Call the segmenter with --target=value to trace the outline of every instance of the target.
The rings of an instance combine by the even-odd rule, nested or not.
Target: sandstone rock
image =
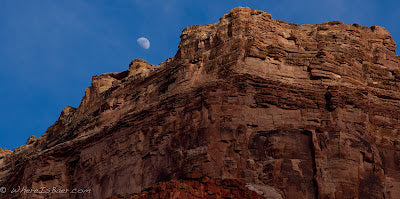
[[[0,158],[2,158],[7,155],[13,153],[7,149],[1,149],[0,147]]]
[[[79,188],[91,189],[91,193],[79,194],[2,194],[0,198],[94,198],[121,197],[205,197],[212,196],[247,197],[298,198],[400,198],[400,58],[395,53],[395,43],[387,30],[379,26],[365,27],[357,24],[349,25],[339,22],[305,25],[287,23],[274,19],[267,13],[246,8],[235,8],[214,24],[188,27],[182,33],[178,51],[175,56],[157,66],[151,65],[141,59],[133,60],[128,70],[120,73],[108,73],[93,77],[92,85],[87,89],[79,108],[65,108],[59,118],[47,131],[32,144],[25,145],[0,159],[0,187],[4,186],[8,189],[19,186],[34,188],[40,187]]]
[[[157,198],[164,198],[179,199],[183,198],[187,199],[204,198],[258,198],[260,199],[265,198],[255,192],[251,190],[247,189],[244,183],[237,180],[225,180],[215,179],[205,176],[201,178],[182,180],[173,180],[166,182],[162,182],[157,185],[153,187],[146,189],[140,194],[114,196],[113,196],[108,199],[125,199],[150,198],[148,199]]]
[[[26,145],[30,145],[33,144],[38,140],[36,136],[33,136],[29,137],[26,143]]]

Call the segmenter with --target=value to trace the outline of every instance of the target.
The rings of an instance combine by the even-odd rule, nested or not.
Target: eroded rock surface
[[[30,188],[50,187],[91,189],[91,193],[79,194],[51,194],[51,198],[104,198],[116,196],[125,196],[168,193],[162,187],[171,185],[174,193],[184,194],[189,192],[175,190],[182,185],[187,190],[195,189],[202,180],[176,181],[192,171],[217,180],[232,179],[241,183],[242,191],[252,190],[260,196],[274,198],[400,198],[400,58],[395,53],[396,46],[388,31],[379,26],[365,27],[357,24],[349,25],[338,22],[308,25],[291,24],[274,19],[267,13],[246,8],[235,8],[214,24],[188,27],[182,33],[178,53],[157,67],[139,59],[132,61],[127,71],[94,76],[92,84],[86,91],[79,108],[68,107],[62,111],[59,120],[39,138],[30,140],[9,155],[0,150],[0,187],[5,186],[9,190],[18,186]],[[49,194],[8,193],[0,195],[1,198],[49,198]],[[153,185],[161,192],[147,190]],[[226,189],[221,184],[220,190]]]
[[[179,199],[183,198],[187,199],[208,198],[256,198],[261,199],[265,198],[256,193],[256,189],[252,190],[248,189],[249,186],[238,180],[234,179],[227,179],[223,180],[219,179],[215,179],[198,173],[187,173],[183,179],[174,179],[170,181],[166,182],[162,182],[155,186],[146,189],[140,193],[127,196],[128,195],[113,196],[108,199],[131,199],[146,198],[150,199],[157,198],[164,198]]]

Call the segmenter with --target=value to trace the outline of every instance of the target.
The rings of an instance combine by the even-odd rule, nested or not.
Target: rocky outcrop
[[[174,57],[156,66],[139,59],[131,61],[128,70],[120,73],[108,73],[93,77],[92,86],[87,88],[79,108],[68,107],[62,111],[59,119],[40,138],[32,139],[11,154],[0,156],[0,187],[5,186],[8,191],[1,198],[64,198],[96,198],[142,196],[169,196],[177,194],[206,197],[202,190],[207,190],[201,178],[184,180],[187,173],[197,173],[214,179],[210,185],[224,194],[228,190],[232,193],[255,194],[269,198],[400,198],[400,58],[395,53],[395,43],[387,30],[379,26],[365,27],[357,24],[349,25],[338,22],[308,25],[291,24],[274,19],[267,13],[246,8],[235,8],[214,24],[188,27],[182,33],[178,52]],[[12,188],[19,186],[27,188],[54,187],[71,190],[82,189],[84,193],[9,193]],[[240,184],[227,188],[223,180],[232,180]]]
[[[249,186],[238,180],[234,179],[225,179],[225,180],[210,178],[212,177],[204,176],[199,173],[188,173],[183,179],[177,180],[173,180],[166,182],[162,182],[157,185],[153,187],[149,187],[140,193],[127,196],[114,196],[108,199],[125,199],[146,198],[150,199],[155,198],[164,198],[179,199],[184,198],[188,199],[203,198],[257,198],[261,199],[265,198],[256,193],[256,189]]]

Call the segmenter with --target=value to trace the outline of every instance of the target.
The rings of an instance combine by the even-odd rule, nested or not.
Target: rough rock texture
[[[195,172],[217,179],[235,179],[244,192],[251,190],[267,198],[400,198],[400,58],[395,53],[395,43],[387,30],[379,26],[365,27],[357,24],[349,25],[338,22],[308,25],[297,25],[274,19],[267,13],[246,8],[235,8],[214,24],[188,27],[182,33],[178,53],[160,65],[151,65],[140,59],[133,60],[128,70],[120,73],[108,73],[93,77],[92,86],[87,88],[79,108],[68,107],[63,110],[58,121],[39,138],[29,140],[26,145],[16,148],[11,155],[0,155],[0,186],[6,186],[8,191],[17,186],[32,188],[42,187],[79,188],[91,189],[91,193],[79,194],[51,194],[52,198],[105,198],[115,196],[131,196],[135,193],[142,194],[187,194],[187,191],[176,191],[182,185],[187,190],[193,190],[202,180],[179,181],[186,173]],[[49,198],[44,194],[7,193],[0,198]],[[223,184],[216,184],[218,190],[226,190]],[[158,184],[155,190],[148,191],[148,187]],[[174,191],[166,190],[171,185]]]
[[[138,194],[133,194],[129,196],[113,196],[108,199],[129,199],[146,198],[150,199],[157,198],[185,199],[206,198],[254,198],[263,199],[264,197],[258,194],[254,191],[247,189],[245,184],[235,179],[227,179],[223,180],[215,179],[203,175],[198,173],[188,173],[183,180],[173,180],[166,182],[160,182],[157,186],[151,187],[145,190]]]

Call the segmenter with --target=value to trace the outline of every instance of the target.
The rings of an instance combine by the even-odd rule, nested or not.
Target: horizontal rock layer
[[[108,199],[127,199],[146,198],[150,199],[155,198],[164,198],[179,199],[183,198],[187,199],[204,198],[257,198],[261,199],[265,198],[255,192],[255,188],[248,184],[247,185],[235,179],[226,179],[224,180],[214,179],[207,176],[203,176],[198,173],[188,173],[184,179],[176,180],[172,180],[168,182],[161,182],[156,186],[145,189],[142,193],[122,196],[113,196]]]
[[[388,31],[379,26],[365,27],[357,24],[349,25],[338,22],[308,25],[291,24],[274,19],[267,13],[246,8],[235,8],[214,24],[189,27],[183,30],[177,55],[158,65],[151,65],[140,59],[132,60],[127,71],[119,73],[108,73],[93,77],[92,86],[87,88],[79,108],[68,107],[63,110],[58,120],[39,138],[29,139],[26,145],[17,148],[10,154],[0,151],[0,187],[5,186],[8,190],[20,186],[30,188],[50,187],[91,189],[91,193],[79,194],[51,194],[52,198],[100,198],[155,194],[190,194],[186,191],[176,191],[181,185],[191,192],[202,180],[176,181],[193,172],[218,180],[233,179],[239,183],[243,193],[253,189],[251,197],[263,196],[267,198],[400,198],[400,58],[395,53],[396,45]],[[7,193],[0,198],[49,198],[46,194]],[[223,184],[217,182],[215,190],[226,190]],[[206,195],[197,189],[194,194]],[[156,189],[147,189],[159,183]],[[173,191],[164,189],[171,185]]]

